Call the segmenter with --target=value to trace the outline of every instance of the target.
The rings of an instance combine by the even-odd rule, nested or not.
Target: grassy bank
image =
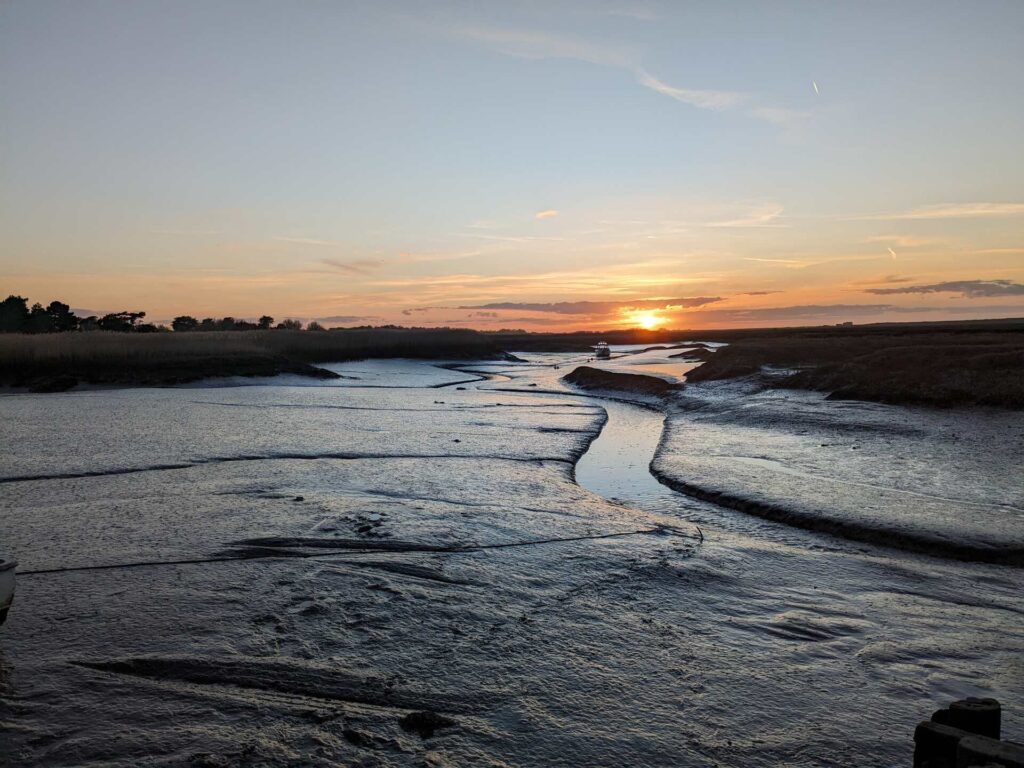
[[[311,364],[374,357],[485,359],[501,356],[494,340],[473,331],[453,330],[355,329],[324,332],[275,330],[231,332],[142,334],[99,332],[29,335],[19,334],[0,334],[0,384],[42,391],[61,391],[78,383],[144,385],[173,384],[220,376],[268,376],[286,372],[331,379],[336,376]]]
[[[942,407],[980,405],[1024,409],[1024,331],[1012,330],[1001,332],[976,331],[961,329],[912,333],[905,330],[888,333],[871,332],[815,333],[804,330],[779,335],[738,339],[712,355],[709,361],[688,375],[688,381],[706,381],[760,374],[765,366],[783,370],[766,378],[775,386],[823,391],[836,399],[857,399],[896,404],[916,404]]]

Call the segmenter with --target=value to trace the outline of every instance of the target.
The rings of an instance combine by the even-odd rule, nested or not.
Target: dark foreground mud
[[[1005,734],[1020,739],[1024,709],[1017,659],[1024,640],[1021,569],[932,558],[801,530],[674,493],[647,473],[664,413],[560,390],[560,370],[542,362],[471,367],[502,380],[455,384],[468,377],[421,364],[351,364],[338,372],[364,378],[309,386],[244,386],[215,389],[144,390],[0,398],[0,417],[22,449],[0,460],[0,542],[23,564],[14,608],[0,635],[0,763],[15,766],[523,766],[527,765],[774,766],[862,765],[882,768],[910,762],[912,728],[925,712],[967,695],[994,696],[1006,705]],[[895,485],[875,464],[835,460],[886,444],[891,465],[919,439],[930,446],[929,461],[901,467],[900,478],[954,461],[935,438],[951,427],[913,420],[883,429],[861,412],[827,441],[821,434],[842,404],[798,408],[754,401],[743,411],[712,405],[670,413],[658,467],[731,487],[761,475],[779,499],[815,486],[849,489],[834,514],[851,515],[872,498],[859,475],[836,476],[836,465],[870,476],[873,485]],[[958,463],[961,500],[989,531],[1016,497],[988,475],[987,453]],[[961,523],[937,506],[899,508],[914,526]],[[757,443],[759,456],[744,461],[735,447]],[[785,461],[786,472],[766,470],[765,456]],[[801,466],[824,450],[820,466]]]

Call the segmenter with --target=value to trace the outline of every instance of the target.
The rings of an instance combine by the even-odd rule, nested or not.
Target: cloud
[[[915,279],[911,277],[905,277],[893,274],[890,274],[876,279],[857,281],[851,284],[856,285],[875,285],[879,283],[888,284],[898,284],[911,282]]]
[[[212,236],[226,234],[225,230],[182,230],[170,229],[168,230],[156,230],[151,233],[157,235],[176,236]]]
[[[714,111],[732,110],[752,100],[748,94],[733,91],[684,88],[671,85],[647,71],[641,64],[637,53],[627,48],[600,44],[581,39],[531,30],[499,28],[479,25],[458,25],[444,30],[449,34],[481,44],[507,56],[533,60],[550,59],[570,59],[631,72],[638,84],[677,101],[699,109]],[[756,103],[747,113],[752,116],[779,126],[786,126],[808,117],[810,113]]]
[[[942,204],[919,207],[908,211],[861,217],[865,219],[888,220],[920,220],[997,217],[1007,217],[1024,215],[1024,203],[1004,203],[976,202],[974,203]]]
[[[908,294],[955,293],[964,298],[982,298],[1016,296],[1024,296],[1024,284],[1006,280],[965,280],[963,281],[950,281],[924,285],[906,286],[891,288],[875,288],[865,289],[866,293],[878,295]]]
[[[750,291],[741,293],[740,295],[755,296],[761,296],[781,293],[784,291],[776,290],[764,290],[762,291]]]
[[[681,102],[702,109],[717,111],[734,108],[747,98],[744,94],[728,91],[684,89],[671,86],[658,79],[642,68],[638,68],[635,72],[637,82],[643,86]]]
[[[1024,247],[1017,247],[1015,248],[998,248],[982,249],[971,251],[971,253],[981,255],[1007,255],[1024,254]]]
[[[293,244],[319,246],[324,246],[337,247],[344,244],[336,241],[298,237],[274,237],[273,239],[278,242],[283,242]]]
[[[720,301],[722,297],[686,297],[684,298],[609,301],[586,301],[541,303],[519,302],[495,302],[479,305],[457,307],[457,309],[478,310],[510,310],[575,315],[596,315],[613,313],[621,310],[640,309],[663,309],[696,307]]]
[[[453,35],[484,44],[505,55],[527,59],[563,58],[577,60],[600,65],[618,67],[630,67],[635,55],[628,50],[596,44],[584,40],[532,30],[508,29],[476,25],[459,25],[449,30]]]
[[[938,245],[948,242],[941,238],[933,238],[891,234],[880,235],[867,238],[864,242],[875,243],[882,243],[891,245],[902,248],[914,248],[929,245]]]
[[[380,319],[378,316],[358,316],[337,315],[333,316],[315,318],[320,322],[329,323],[350,323],[369,320]]]
[[[548,209],[539,211],[535,215],[535,219],[542,220],[555,217],[559,215],[559,211],[555,209]]]
[[[704,226],[718,228],[778,227],[786,226],[776,221],[785,210],[781,205],[773,204],[766,204],[756,207],[741,217],[722,221],[707,222]]]
[[[320,261],[326,265],[350,274],[367,274],[373,270],[382,266],[385,262],[381,260],[356,260],[347,262],[335,259],[325,258]]]

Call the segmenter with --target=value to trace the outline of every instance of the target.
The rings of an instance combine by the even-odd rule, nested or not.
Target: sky
[[[629,2],[370,2],[5,0],[0,6],[0,290],[45,303],[58,298],[87,313],[142,309],[155,321],[182,315],[317,319],[330,326],[377,324],[561,330],[631,327],[712,328],[1024,316],[1024,6],[1023,2]]]

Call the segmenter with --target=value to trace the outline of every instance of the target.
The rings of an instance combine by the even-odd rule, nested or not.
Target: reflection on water
[[[665,501],[671,501],[681,498],[655,480],[649,470],[649,464],[659,443],[665,415],[654,410],[615,401],[601,400],[601,404],[608,413],[608,420],[601,433],[576,466],[576,479],[581,486],[601,496],[644,508],[663,505]]]

